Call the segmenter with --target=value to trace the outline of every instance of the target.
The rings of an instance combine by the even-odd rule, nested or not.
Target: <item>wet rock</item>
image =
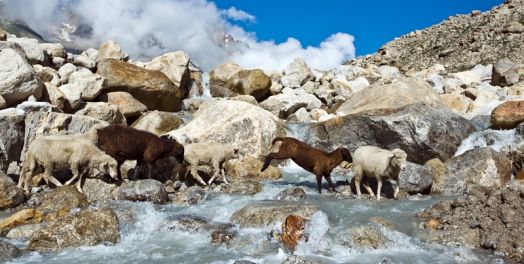
[[[167,221],[162,227],[169,230],[176,230],[196,232],[199,231],[204,231],[211,221],[206,218],[194,215],[188,215],[184,214],[182,215],[177,215]]]
[[[366,111],[383,109],[384,110],[393,111],[402,107],[416,103],[424,103],[429,106],[436,107],[441,107],[442,105],[441,101],[438,95],[428,83],[421,79],[415,78],[402,78],[397,81],[387,84],[382,84],[380,83],[374,84],[362,91],[354,94],[336,110],[341,115],[354,114]]]
[[[524,235],[524,231],[521,227],[524,222],[524,211],[519,209],[524,201],[524,185],[518,181],[512,181],[505,189],[479,188],[472,190],[467,198],[461,198],[451,201],[443,201],[421,212],[417,216],[427,219],[426,228],[431,229],[438,223],[438,229],[430,231],[430,241],[446,245],[455,245],[466,246],[480,249],[495,250],[500,254],[506,257],[510,263],[521,263],[524,259],[520,238]],[[431,221],[436,224],[427,224]]]
[[[300,87],[304,84],[311,78],[314,76],[312,72],[305,61],[301,58],[297,58],[291,62],[284,70],[284,74],[281,79],[281,82],[284,87],[296,88]]]
[[[519,66],[507,58],[505,58],[500,60],[494,65],[492,74],[491,85],[496,86],[502,86],[500,87],[510,86],[519,82]]]
[[[238,260],[233,263],[235,264],[255,264],[257,263],[246,260]]]
[[[307,221],[306,219],[300,216],[294,215],[288,215],[282,224],[282,229],[281,240],[285,247],[293,252],[298,243],[302,237],[304,233],[305,225]]]
[[[27,204],[31,206],[36,206],[36,208],[45,214],[54,213],[61,211],[68,211],[75,208],[84,208],[90,205],[86,196],[78,191],[74,186],[61,186],[54,189],[52,189],[43,193],[34,194],[28,202]]]
[[[118,191],[118,187],[113,183],[108,183],[100,179],[86,178],[82,186],[83,192],[86,196],[88,201],[92,203],[98,202],[103,203],[113,200],[115,200],[116,192]]]
[[[370,226],[359,226],[350,228],[340,239],[342,244],[347,247],[359,251],[363,251],[377,249],[382,249],[386,248],[388,244],[392,242],[392,241],[379,231],[377,227],[368,225]]]
[[[4,262],[10,260],[19,256],[22,255],[22,252],[17,248],[13,245],[8,242],[0,240],[0,262]]]
[[[262,70],[258,69],[252,70],[241,70],[232,75],[227,82],[227,87],[233,91],[231,92],[241,95],[250,95],[254,97],[259,101],[261,101],[269,96],[272,82],[269,76],[266,75]]]
[[[225,63],[213,69],[210,73],[210,92],[213,97],[230,97],[235,95],[228,87],[227,82],[231,77],[241,70],[240,66],[236,64],[232,63]]]
[[[25,57],[19,51],[9,48],[0,50],[0,61],[3,61],[0,65],[0,95],[5,99],[7,106],[10,106],[25,100],[31,95],[39,99],[43,90],[43,86],[32,66],[27,62]]]
[[[157,135],[161,135],[168,132],[172,131],[180,127],[185,122],[181,118],[171,113],[156,111],[156,110],[146,114],[142,116],[136,121],[132,125],[134,128],[148,131]]]
[[[223,244],[227,245],[231,244],[231,241],[235,239],[237,235],[237,232],[229,228],[228,229],[224,229],[216,230],[211,232],[211,243],[217,245]]]
[[[468,120],[456,115],[446,108],[435,108],[422,104],[415,104],[397,109],[363,113],[339,117],[323,122],[309,124],[303,136],[307,142],[315,147],[329,151],[341,146],[346,146],[352,151],[363,145],[372,145],[387,149],[400,148],[406,152],[408,161],[421,164],[432,158],[438,158],[446,160],[452,157],[464,138],[476,130],[475,126]]]
[[[445,163],[446,169],[443,178],[443,183],[440,190],[438,185],[433,187],[433,192],[439,192],[445,195],[458,195],[462,194],[469,188],[476,185],[491,188],[498,189],[505,185],[511,178],[511,161],[504,155],[489,148],[479,148],[470,150],[459,156],[453,158]]]
[[[267,99],[260,103],[260,106],[270,112],[282,119],[286,119],[290,115],[297,111],[299,109],[303,107],[309,110],[321,107],[322,103],[320,100],[313,95],[299,92],[292,90],[287,90],[288,92],[271,96]]]
[[[188,206],[198,204],[206,200],[207,199],[207,195],[206,191],[202,187],[198,186],[195,185],[188,188],[177,193],[176,196],[174,203],[177,204],[184,205]]]
[[[433,177],[430,169],[424,166],[409,162],[408,161],[406,168],[399,173],[398,180],[399,188],[404,191],[410,194],[423,193],[427,193],[431,190],[431,186],[433,182]]]
[[[29,243],[28,248],[32,250],[44,251],[59,251],[69,247],[92,246],[97,245],[104,242],[117,243],[120,237],[119,224],[116,213],[111,208],[88,208],[82,210],[75,214],[70,214],[51,224],[42,230],[35,233],[32,237]]]
[[[510,101],[501,104],[494,109],[491,114],[491,123],[493,128],[502,129],[512,129],[516,127],[521,123],[524,122],[524,101]]]
[[[288,188],[282,191],[278,194],[276,199],[278,200],[289,201],[296,201],[303,200],[307,197],[305,192],[302,188],[298,187],[294,187],[292,188]]]
[[[81,115],[93,117],[93,118],[107,122],[111,124],[126,124],[126,120],[122,113],[119,110],[117,106],[109,103],[99,102],[88,102],[84,107],[75,113],[75,115]]]
[[[97,73],[107,79],[107,91],[124,91],[130,93],[135,98],[152,110],[171,111],[177,111],[181,109],[182,101],[187,95],[187,91],[175,86],[167,76],[161,72],[156,70],[148,70],[129,63],[124,62],[112,59],[105,59],[98,63]]]
[[[95,63],[96,62],[97,63],[105,59],[112,58],[110,59],[122,60],[124,56],[123,56],[121,48],[119,44],[111,40],[108,40],[100,45],[99,51],[96,57]]]
[[[155,203],[164,203],[168,201],[168,197],[164,185],[160,182],[156,180],[150,179],[141,180],[125,182],[118,188],[117,197],[118,200],[143,201],[147,201]]]
[[[316,206],[304,203],[276,201],[257,201],[238,210],[231,217],[231,222],[238,224],[243,228],[246,227],[260,227],[270,225],[271,223],[284,221],[287,216],[291,214],[297,215],[306,219],[309,219],[313,214],[319,210]]]
[[[25,112],[19,109],[11,108],[8,109],[0,110],[0,149],[3,153],[6,165],[14,161],[19,161],[21,156],[22,149],[24,144],[25,124]],[[3,170],[5,173],[8,167],[4,167]]]
[[[186,142],[187,138],[194,142],[223,143],[239,149],[241,154],[255,157],[259,157],[263,156],[270,145],[272,139],[276,137],[285,135],[283,124],[277,117],[259,107],[243,102],[220,99],[206,101],[193,116],[193,120],[181,128],[168,133],[170,137],[177,139],[178,142]]]
[[[44,214],[42,211],[35,209],[23,209],[0,221],[0,235],[3,236],[7,234],[15,228],[28,224],[32,224],[39,223],[43,220]]]
[[[178,87],[186,95],[183,97],[187,97],[190,87],[191,79],[189,65],[190,67],[190,60],[189,56],[185,53],[181,51],[167,53],[155,58],[150,62],[145,65],[145,69],[156,70],[160,71],[163,73],[172,81],[174,85]]]
[[[264,161],[250,157],[246,157],[243,159],[232,159],[227,161],[224,165],[225,173],[236,181],[276,180],[282,177],[281,171],[276,167],[271,165],[262,173],[260,172]]]
[[[17,187],[15,182],[4,173],[5,172],[0,171],[0,210],[8,209],[15,207],[24,202],[25,198],[23,191]]]
[[[319,262],[317,262],[311,261],[304,258],[305,257],[295,255],[291,255],[281,264],[314,264]]]
[[[234,181],[229,184],[224,184],[220,185],[213,190],[215,191],[232,194],[254,195],[263,191],[263,185],[258,181]]]
[[[134,118],[140,116],[142,112],[146,112],[147,108],[146,106],[137,100],[130,94],[126,92],[109,92],[111,93],[103,94],[100,98],[102,101],[116,105],[121,113],[127,118]]]

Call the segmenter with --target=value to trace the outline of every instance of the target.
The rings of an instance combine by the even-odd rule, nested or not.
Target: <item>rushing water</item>
[[[205,202],[190,207],[131,202],[117,202],[111,206],[122,215],[128,215],[121,218],[121,241],[115,245],[102,245],[70,249],[59,253],[45,254],[34,252],[28,253],[9,263],[212,263],[232,263],[236,260],[244,259],[259,263],[280,263],[288,257],[289,253],[281,247],[278,241],[268,239],[268,234],[273,230],[280,230],[280,223],[258,229],[254,228],[238,229],[237,242],[228,247],[224,245],[216,246],[210,243],[210,233],[203,231],[189,232],[162,228],[174,215],[191,214],[207,218],[219,222],[227,222],[234,212],[256,200],[274,199],[280,191],[290,187],[299,186],[306,190],[306,201],[317,205],[322,210],[314,215],[306,227],[309,238],[307,242],[301,241],[294,254],[323,263],[504,263],[499,257],[477,252],[464,248],[445,247],[423,242],[417,238],[419,221],[415,218],[416,212],[438,201],[435,197],[425,196],[418,199],[384,200],[379,202],[365,199],[342,199],[325,192],[320,196],[315,190],[314,177],[293,164],[283,168],[284,176],[281,180],[265,183],[263,192],[252,196],[211,193]],[[380,233],[390,239],[385,248],[377,250],[358,250],[343,244],[347,239],[347,232],[350,228],[365,225],[376,225]],[[370,219],[377,216],[381,217],[392,223],[395,227],[391,229],[373,224]],[[344,176],[336,176],[334,180],[344,180]],[[19,245],[25,246],[25,242],[11,241]]]
[[[510,146],[517,146],[523,144],[523,140],[521,136],[517,133],[516,129],[506,130],[496,130],[489,129],[473,133],[465,139],[463,140],[461,144],[456,151],[455,156],[460,155],[469,150],[477,148],[485,147],[489,147],[496,151],[500,151],[503,147]]]

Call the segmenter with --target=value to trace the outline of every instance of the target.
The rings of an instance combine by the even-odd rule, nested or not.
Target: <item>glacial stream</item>
[[[425,196],[418,196],[396,200],[383,200],[379,202],[366,199],[342,199],[324,191],[322,195],[316,194],[314,177],[293,164],[283,168],[283,176],[282,180],[265,182],[263,191],[255,196],[210,193],[206,202],[189,207],[170,205],[156,205],[149,203],[125,202],[116,202],[111,205],[119,213],[121,225],[121,241],[115,245],[103,245],[70,249],[59,253],[46,254],[34,252],[28,253],[7,263],[185,263],[232,263],[236,260],[248,260],[258,263],[281,263],[290,255],[277,240],[268,238],[270,232],[281,228],[279,223],[269,227],[241,229],[237,227],[237,241],[228,246],[222,245],[212,245],[210,233],[205,231],[183,231],[166,229],[165,224],[176,215],[189,214],[203,217],[219,222],[228,222],[232,214],[244,206],[258,200],[272,200],[284,189],[297,186],[304,188],[307,195],[304,203],[316,204],[322,210],[314,215],[305,229],[308,234],[308,242],[301,241],[294,254],[319,263],[505,263],[500,257],[464,248],[445,247],[423,242],[417,235],[424,231],[418,228],[420,221],[415,217],[415,213],[444,198]],[[373,225],[390,240],[382,249],[359,250],[347,245],[347,232],[351,227]],[[370,220],[378,215],[394,227],[390,228],[375,224]],[[19,241],[10,241],[23,247],[27,242]],[[345,180],[345,176],[335,175],[334,180]]]

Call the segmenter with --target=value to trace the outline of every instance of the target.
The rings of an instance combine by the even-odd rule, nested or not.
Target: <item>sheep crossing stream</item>
[[[116,202],[110,206],[121,216],[121,241],[116,245],[102,245],[65,250],[59,253],[47,254],[31,252],[8,263],[232,263],[236,260],[248,260],[258,263],[280,263],[289,257],[289,252],[285,251],[279,242],[273,239],[268,239],[268,234],[273,230],[280,230],[280,224],[262,228],[234,228],[238,231],[237,240],[229,246],[221,245],[211,245],[209,231],[190,231],[170,230],[164,227],[176,215],[188,214],[200,216],[219,222],[228,222],[232,214],[244,206],[259,200],[274,199],[280,191],[290,187],[301,186],[306,192],[305,203],[317,205],[322,211],[315,213],[306,228],[308,234],[308,242],[300,241],[295,254],[312,261],[323,263],[504,263],[499,257],[463,248],[446,247],[422,242],[420,238],[423,231],[418,228],[419,223],[415,216],[416,212],[436,202],[441,198],[426,196],[403,198],[397,201],[385,199],[379,202],[365,199],[341,199],[332,194],[317,194],[314,177],[293,164],[283,167],[283,179],[265,183],[263,192],[252,196],[210,193],[207,200],[203,203],[189,207],[170,205],[154,205],[150,203]],[[348,242],[348,229],[359,226],[370,226],[384,236],[387,241],[378,249],[360,249]],[[375,217],[381,217],[393,227],[388,228],[372,222]],[[334,180],[344,180],[343,176],[335,175]],[[14,241],[20,246],[25,243]]]

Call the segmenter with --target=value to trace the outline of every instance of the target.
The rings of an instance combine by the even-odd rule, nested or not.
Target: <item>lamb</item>
[[[213,175],[210,179],[207,184],[211,185],[220,172],[224,183],[228,184],[226,177],[225,177],[223,165],[228,159],[235,159],[239,157],[239,150],[223,144],[217,143],[192,143],[185,146],[184,160],[187,162],[190,168],[190,172],[193,178],[203,185],[207,185],[198,174],[198,166],[204,164],[208,164],[213,166]]]
[[[151,178],[151,169],[152,165],[156,160],[170,156],[174,157],[181,163],[184,158],[184,147],[176,141],[166,137],[161,137],[149,132],[122,125],[110,125],[97,130],[97,143],[99,147],[118,162],[118,172],[120,175],[120,165],[126,160],[137,160],[137,168],[134,173],[137,173],[140,166],[145,162],[148,169],[148,178]]]
[[[47,184],[50,182],[57,186],[62,186],[62,183],[55,178],[52,174],[55,169],[72,169],[73,177],[64,184],[68,185],[78,179],[76,186],[79,192],[82,192],[81,184],[82,182],[82,175],[89,171],[92,178],[100,175],[100,173],[109,174],[113,179],[117,179],[117,161],[97,148],[94,144],[91,133],[86,134],[72,135],[64,135],[44,136],[38,137],[32,141],[28,149],[21,171],[18,187],[29,193],[29,182],[34,175],[38,167],[44,167],[44,172],[43,177]]]
[[[322,189],[321,185],[323,176],[328,181],[331,191],[336,192],[335,187],[331,179],[330,174],[334,168],[341,164],[344,161],[351,163],[352,161],[352,156],[347,148],[339,148],[329,153],[323,151],[312,147],[305,143],[290,137],[277,137],[272,142],[273,146],[277,141],[281,141],[282,143],[278,152],[267,155],[261,170],[263,172],[270,164],[271,160],[276,159],[278,160],[290,158],[302,168],[316,175],[318,191],[320,194]]]
[[[398,175],[406,166],[406,161],[407,155],[402,149],[387,150],[372,146],[362,146],[355,150],[353,157],[354,160],[352,169],[355,174],[355,184],[358,196],[361,196],[360,183],[364,176],[363,186],[373,198],[375,196],[368,184],[366,177],[376,177],[377,181],[377,200],[381,200],[381,195],[382,179],[385,178],[391,179],[396,181],[394,196],[395,199],[399,193],[398,180]]]

